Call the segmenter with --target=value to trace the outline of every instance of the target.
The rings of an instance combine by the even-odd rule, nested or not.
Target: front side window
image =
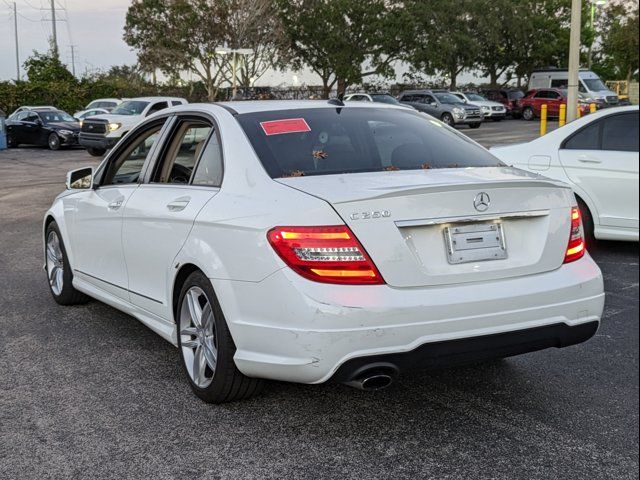
[[[119,155],[109,164],[102,185],[138,183],[144,164],[158,139],[163,124],[159,124],[142,133]]]
[[[168,104],[165,100],[164,102],[158,102],[153,105],[152,106],[147,114],[148,115],[150,115],[158,111],[168,108]]]
[[[639,128],[639,113],[632,113],[613,115],[608,117],[603,120],[602,145],[602,150],[633,152],[639,152],[639,138],[638,134]]]
[[[439,101],[444,104],[459,104],[463,103],[461,99],[454,95],[449,93],[436,93],[434,94]]]
[[[439,122],[415,111],[404,110],[341,108],[317,108],[312,109],[272,111],[241,114],[236,117],[244,130],[265,169],[272,178],[295,176],[320,175],[392,170],[406,170],[440,168],[492,167],[503,165],[498,159],[463,135],[445,127]]]
[[[179,124],[166,152],[161,166],[154,177],[154,182],[161,183],[188,184],[191,178],[195,165],[205,146],[207,139],[212,131],[212,126],[201,121],[184,121]]]

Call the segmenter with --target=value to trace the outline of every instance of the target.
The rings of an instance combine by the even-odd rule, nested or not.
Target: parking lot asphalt
[[[218,406],[204,404],[192,394],[180,368],[177,350],[134,319],[96,301],[82,306],[60,307],[51,299],[43,271],[41,227],[43,213],[63,186],[66,170],[98,163],[81,150],[52,152],[42,149],[23,148],[0,152],[0,393],[0,479],[69,478],[113,479],[118,478],[311,478],[416,478],[457,479],[496,478],[638,479],[638,244],[601,242],[592,253],[604,272],[607,295],[605,314],[598,334],[587,343],[563,349],[552,349],[492,363],[404,375],[396,385],[379,392],[363,392],[340,385],[307,386],[273,382],[268,385],[263,394],[251,400]],[[535,137],[536,123],[510,121],[486,125],[470,134],[486,145],[523,141]]]

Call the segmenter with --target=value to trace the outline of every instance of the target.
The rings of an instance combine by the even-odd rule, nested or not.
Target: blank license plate
[[[455,264],[495,260],[504,259],[508,257],[507,253],[503,228],[501,223],[470,223],[472,224],[457,225],[445,228],[444,234],[449,264]]]

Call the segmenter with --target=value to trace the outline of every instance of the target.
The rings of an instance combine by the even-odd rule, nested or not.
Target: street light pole
[[[582,0],[572,0],[571,17],[570,44],[569,52],[567,110],[567,123],[576,119],[577,114],[579,87],[580,46],[581,26],[581,14]]]

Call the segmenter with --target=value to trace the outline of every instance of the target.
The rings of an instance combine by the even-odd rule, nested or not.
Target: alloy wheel
[[[57,134],[53,133],[49,136],[48,141],[48,145],[51,150],[58,150],[60,147],[60,140]]]
[[[58,297],[61,293],[63,288],[64,264],[64,258],[57,233],[52,231],[48,234],[46,246],[46,262],[47,274],[52,291]]]
[[[214,316],[211,304],[205,293],[201,288],[194,286],[187,291],[182,302],[179,320],[179,326],[180,344],[187,372],[195,385],[200,388],[207,388],[213,380],[216,368],[218,353]]]

